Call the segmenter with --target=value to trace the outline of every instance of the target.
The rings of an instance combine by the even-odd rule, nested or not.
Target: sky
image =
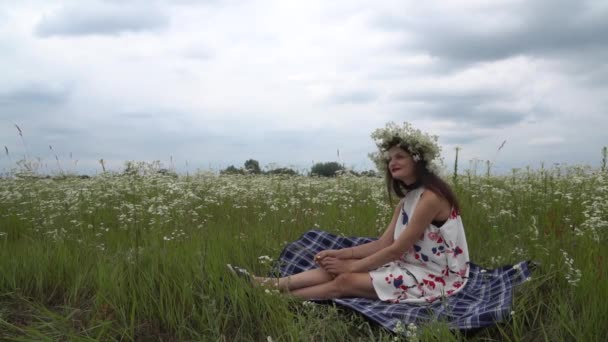
[[[263,168],[291,167],[304,172],[317,162],[337,161],[358,171],[375,168],[367,155],[375,149],[370,133],[390,121],[412,123],[416,128],[439,136],[444,162],[451,169],[458,146],[460,169],[477,168],[482,171],[490,160],[493,173],[508,173],[514,168],[583,164],[599,167],[602,148],[608,141],[608,1],[554,0],[373,1],[141,0],[80,0],[50,1],[0,0],[0,149],[0,172],[16,167],[18,159],[40,160],[40,172],[100,173],[100,158],[109,170],[122,171],[125,161],[161,161],[165,166],[179,171],[220,170],[232,164],[241,167],[246,159],[256,159]]]

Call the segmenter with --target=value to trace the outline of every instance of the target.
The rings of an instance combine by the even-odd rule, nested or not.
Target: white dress
[[[467,244],[464,229],[460,215],[455,209],[451,214],[447,221],[438,227],[433,224],[429,225],[412,248],[399,259],[369,272],[376,293],[381,300],[397,303],[429,303],[453,294],[462,289],[466,283],[469,270],[469,258]],[[398,221],[395,228],[394,239],[396,240],[403,231],[407,229],[407,224],[415,214],[416,207],[425,188],[420,187],[406,193]]]

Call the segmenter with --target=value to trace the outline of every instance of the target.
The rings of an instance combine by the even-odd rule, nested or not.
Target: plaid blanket
[[[394,304],[381,301],[362,298],[345,298],[331,300],[336,303],[354,310],[394,332],[400,333],[410,323],[421,324],[435,320],[446,322],[453,329],[465,330],[489,326],[510,318],[512,300],[514,287],[522,283],[530,277],[529,262],[524,261],[520,263],[491,270],[483,268],[471,262],[469,280],[463,289],[455,294],[444,299],[431,304]],[[276,265],[274,271],[283,276],[291,275],[316,268],[313,258],[315,254],[322,250],[329,249],[337,249],[355,246],[375,240],[363,237],[346,237],[334,235],[320,230],[310,230],[299,239],[287,245],[282,252]]]

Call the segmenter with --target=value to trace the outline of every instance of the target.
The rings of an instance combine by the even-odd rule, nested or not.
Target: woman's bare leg
[[[375,299],[379,299],[373,287],[372,281],[368,273],[348,273],[346,274],[341,274],[331,281],[303,288],[301,288],[291,292],[292,295],[306,299],[322,300],[346,297],[361,297]]]
[[[327,272],[322,268],[315,268],[317,269],[310,270],[286,277],[276,278],[255,277],[254,280],[260,285],[276,287],[282,291],[293,291],[302,288],[314,286],[328,282],[334,279],[334,276]]]

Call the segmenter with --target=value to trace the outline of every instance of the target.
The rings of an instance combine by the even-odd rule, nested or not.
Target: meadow
[[[86,179],[68,176],[48,178],[11,176],[0,179],[0,341],[151,341],[392,341],[405,339],[375,325],[358,314],[334,306],[319,305],[252,286],[226,273],[226,263],[238,265],[258,274],[267,274],[285,244],[313,227],[348,236],[379,236],[389,222],[395,199],[390,203],[382,178],[343,176],[332,178],[257,175],[221,176],[209,173],[174,177],[158,173],[153,165],[142,163],[129,175],[108,172]],[[587,167],[556,166],[550,169],[518,170],[507,176],[487,176],[468,173],[449,178],[459,198],[472,261],[489,269],[527,259],[540,262],[529,281],[516,288],[511,319],[471,333],[451,331],[440,322],[417,327],[411,340],[532,341],[603,341],[608,335],[606,320],[608,316],[608,250],[604,247],[608,237],[608,173]]]

